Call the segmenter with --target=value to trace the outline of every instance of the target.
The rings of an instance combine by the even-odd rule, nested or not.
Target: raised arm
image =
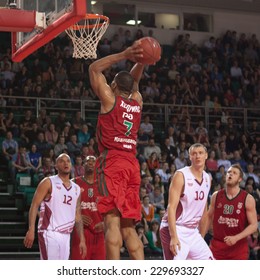
[[[174,175],[170,185],[169,192],[169,197],[167,210],[168,212],[168,217],[169,231],[171,239],[170,244],[170,249],[174,256],[178,255],[177,254],[177,246],[180,251],[181,246],[180,242],[178,238],[176,227],[176,213],[180,198],[184,188],[184,178],[182,173],[177,171]]]
[[[25,247],[30,248],[32,247],[34,241],[35,233],[35,225],[36,219],[38,212],[39,207],[41,203],[47,196],[51,194],[51,182],[49,178],[44,178],[39,184],[35,192],[31,205],[29,212],[29,227],[25,237],[24,242]]]
[[[101,102],[101,108],[103,105],[104,109],[111,106],[111,103],[113,107],[115,97],[111,88],[107,83],[105,76],[103,75],[103,71],[109,68],[114,64],[118,63],[120,61],[128,59],[135,62],[137,58],[142,56],[142,50],[139,46],[139,42],[135,42],[132,46],[121,52],[117,54],[110,55],[95,61],[89,67],[89,71],[90,83],[93,90],[96,95],[97,95]],[[134,79],[138,79],[137,75]]]

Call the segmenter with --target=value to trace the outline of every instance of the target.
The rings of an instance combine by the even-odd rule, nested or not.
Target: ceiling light
[[[136,20],[130,20],[125,23],[128,25],[136,25]],[[141,20],[138,20],[137,22],[138,26],[141,22]]]

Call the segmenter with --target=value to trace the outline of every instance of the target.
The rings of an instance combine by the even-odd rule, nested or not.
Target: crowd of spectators
[[[155,65],[146,67],[140,86],[144,104],[170,104],[171,118],[159,133],[160,137],[156,137],[153,121],[153,112],[159,110],[157,106],[144,106],[144,113],[138,136],[138,157],[141,169],[140,199],[142,203],[142,221],[137,225],[136,229],[148,255],[161,255],[162,251],[158,231],[161,218],[167,206],[169,182],[176,170],[189,164],[188,149],[193,142],[203,143],[208,149],[209,157],[205,167],[212,177],[212,192],[225,186],[225,173],[231,164],[239,163],[244,170],[244,179],[241,186],[255,197],[257,204],[257,211],[260,216],[260,58],[260,43],[254,34],[249,36],[229,30],[217,38],[211,36],[200,46],[193,43],[188,33],[178,36],[172,46],[164,46],[161,60]],[[65,105],[75,110],[75,114],[68,116],[62,99],[73,100],[89,100],[89,108],[96,107],[90,102],[97,99],[90,88],[87,70],[91,60],[72,59],[72,43],[65,37],[60,37],[45,46],[20,63],[12,62],[10,48],[0,48],[0,135],[2,142],[1,161],[8,166],[12,180],[17,185],[17,173],[27,173],[35,182],[35,174],[38,181],[47,176],[55,174],[55,159],[61,152],[66,152],[70,155],[73,165],[71,177],[83,175],[82,160],[89,155],[98,155],[95,138],[95,129],[87,119],[83,120],[77,102],[70,102]],[[98,56],[103,56],[120,51],[145,35],[139,28],[133,36],[130,31],[121,29],[111,38],[103,38],[98,47]],[[109,82],[117,71],[130,69],[132,62],[122,61],[104,73]],[[243,107],[250,108],[251,119],[246,128],[240,123],[236,123],[236,114],[240,114]],[[214,116],[214,124],[206,128],[204,115],[196,106],[202,105],[210,110]],[[40,112],[36,115],[34,111],[37,102],[30,97],[51,98],[42,102]],[[55,118],[51,118],[46,108],[61,109]],[[17,110],[22,116],[18,120],[14,117]],[[122,255],[126,251],[122,247]]]

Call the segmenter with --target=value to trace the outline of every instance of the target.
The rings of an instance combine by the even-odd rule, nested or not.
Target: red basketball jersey
[[[96,184],[97,183],[90,184],[82,177],[77,177],[76,179],[75,177],[75,182],[79,187],[80,185],[81,193],[81,214],[83,215],[90,216],[92,220],[92,222],[88,227],[88,229],[95,233],[94,226],[98,223],[102,222],[103,220],[101,214],[98,212],[97,207],[97,200],[98,190]]]
[[[232,199],[229,199],[224,188],[217,193],[215,204],[215,208],[213,222],[213,239],[211,243],[211,247],[213,254],[216,259],[240,259],[240,255],[246,256],[248,247],[246,238],[239,240],[234,246],[229,246],[224,243],[224,237],[229,236],[233,236],[243,231],[248,224],[247,219],[245,205],[247,194],[248,193],[241,189],[238,195]]]
[[[116,96],[115,103],[113,109],[109,112],[105,114],[99,114],[98,118],[97,131],[96,135],[97,135],[98,144],[99,152],[102,153],[104,149],[113,150],[119,150],[133,153],[135,156],[136,152],[136,141],[141,119],[141,107],[137,101],[132,99],[128,99],[121,96]]]

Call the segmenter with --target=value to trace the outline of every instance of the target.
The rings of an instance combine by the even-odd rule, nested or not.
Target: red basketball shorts
[[[110,151],[103,152],[96,162],[95,173],[97,181],[99,193],[98,202],[98,210],[102,215],[113,209],[117,208],[121,214],[122,218],[127,218],[139,221],[141,217],[141,207],[139,195],[140,183],[140,169],[139,162],[133,154],[121,151],[109,150]]]

